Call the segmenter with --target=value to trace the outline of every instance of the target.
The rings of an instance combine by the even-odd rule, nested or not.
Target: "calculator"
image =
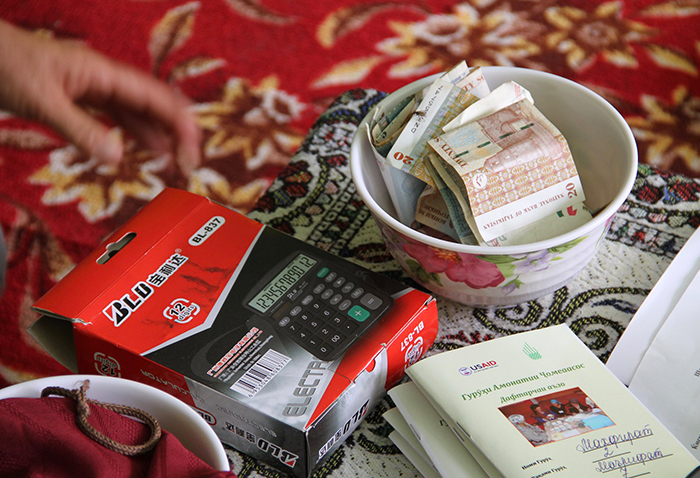
[[[336,359],[343,353],[393,306],[393,298],[333,261],[324,260],[305,252],[295,252],[287,257],[280,265],[264,275],[244,300],[244,306],[272,324],[275,329],[321,360],[328,361]]]

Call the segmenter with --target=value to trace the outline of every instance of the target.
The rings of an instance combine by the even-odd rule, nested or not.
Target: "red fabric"
[[[155,449],[143,455],[130,457],[111,451],[94,441],[80,430],[76,422],[76,402],[70,399],[49,397],[40,399],[20,398],[0,400],[0,422],[4,431],[0,436],[0,476],[6,477],[49,478],[73,478],[78,476],[88,478],[235,478],[234,474],[215,470],[187,450],[172,434],[164,431]],[[90,423],[100,432],[117,441],[129,445],[141,444],[148,440],[151,432],[146,425],[98,406],[91,405]]]
[[[511,65],[546,70],[584,84],[607,98],[628,120],[637,139],[642,162],[695,177],[700,176],[700,28],[700,5],[693,1],[641,0],[600,1],[566,0],[503,0],[464,2],[449,0],[420,0],[398,1],[338,0],[333,2],[264,0],[91,0],[6,0],[0,3],[0,17],[39,34],[82,40],[107,55],[136,66],[181,89],[197,103],[196,111],[205,130],[202,166],[188,178],[164,166],[150,154],[130,146],[120,170],[111,175],[99,171],[57,135],[41,125],[0,114],[0,222],[8,242],[8,286],[0,302],[0,386],[33,378],[68,373],[30,339],[25,329],[38,317],[28,307],[110,233],[167,185],[207,195],[221,203],[247,211],[291,157],[315,118],[343,90],[360,87],[391,91],[419,77],[443,70],[464,59],[471,65]]]

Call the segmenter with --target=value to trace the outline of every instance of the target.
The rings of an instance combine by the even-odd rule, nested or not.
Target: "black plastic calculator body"
[[[337,358],[344,352],[380,318],[393,306],[393,298],[345,269],[335,261],[324,260],[309,253],[300,251],[291,254],[276,267],[265,274],[254,286],[245,299],[243,305],[260,317],[272,323],[275,329],[321,360],[329,361]]]

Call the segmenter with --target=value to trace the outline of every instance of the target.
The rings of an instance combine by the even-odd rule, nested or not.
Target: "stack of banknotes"
[[[480,67],[469,69],[465,62],[461,62],[424,89],[402,100],[389,112],[379,104],[374,111],[367,133],[399,220],[408,226],[439,238],[457,241],[463,244],[497,246],[525,244],[551,238],[572,230],[591,219],[591,213],[584,204],[585,196],[572,154],[562,133],[536,108],[531,93],[515,82],[507,82],[491,91]]]

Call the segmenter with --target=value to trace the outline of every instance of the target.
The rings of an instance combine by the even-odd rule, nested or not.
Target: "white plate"
[[[229,471],[230,467],[223,446],[213,430],[198,414],[182,401],[162,391],[150,386],[126,379],[96,375],[67,375],[48,377],[19,383],[0,390],[0,399],[11,398],[40,398],[42,389],[52,386],[74,389],[79,388],[82,380],[90,379],[90,386],[86,397],[96,400],[130,406],[143,410],[156,418],[163,429],[173,434],[192,453],[214,468],[221,471]]]

